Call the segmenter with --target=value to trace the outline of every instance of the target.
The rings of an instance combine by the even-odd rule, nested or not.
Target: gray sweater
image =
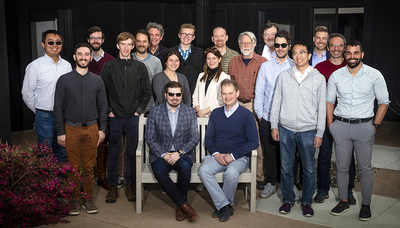
[[[326,81],[324,76],[316,69],[312,69],[304,80],[299,83],[294,76],[294,67],[282,72],[278,77],[271,109],[271,115],[270,119],[271,125],[271,129],[278,129],[278,123],[288,130],[295,132],[303,132],[317,129],[317,136],[322,138],[325,129],[326,113]]]

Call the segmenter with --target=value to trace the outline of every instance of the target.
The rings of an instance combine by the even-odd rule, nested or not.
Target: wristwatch
[[[372,125],[377,129],[375,130],[379,130],[380,126],[380,124],[377,124],[373,123]]]
[[[182,157],[184,154],[180,151],[178,151],[179,156]]]
[[[101,131],[105,133],[107,131],[104,129],[98,129]]]

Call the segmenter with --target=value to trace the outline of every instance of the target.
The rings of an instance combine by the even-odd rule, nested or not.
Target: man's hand
[[[224,158],[224,154],[216,153],[218,154],[216,154],[213,156],[220,165],[226,166],[227,164]]]
[[[114,112],[111,112],[107,115],[110,117],[114,117],[116,116],[112,113]]]
[[[315,136],[314,141],[314,148],[319,148],[322,144],[322,138]]]
[[[66,147],[66,135],[65,134],[63,135],[57,136],[57,140],[58,144],[64,147]]]
[[[227,165],[234,161],[234,160],[231,154],[224,154],[224,158],[226,165]]]
[[[169,165],[173,165],[175,164],[177,160],[179,160],[180,157],[178,152],[169,153],[168,151],[168,154],[170,157],[172,161],[173,162]]]
[[[135,116],[139,116],[139,115],[136,111],[134,114]]]
[[[279,130],[277,129],[272,129],[271,134],[274,141],[279,141]]]
[[[197,116],[200,117],[204,117],[209,113],[205,110],[200,110],[197,112]]]
[[[105,139],[105,133],[104,132],[100,130],[99,132],[98,130],[99,138],[97,144],[97,148],[101,142]]]

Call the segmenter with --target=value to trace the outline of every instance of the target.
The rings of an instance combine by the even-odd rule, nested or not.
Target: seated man
[[[226,79],[221,82],[221,93],[224,104],[224,106],[216,109],[211,113],[206,133],[206,147],[210,154],[206,156],[198,172],[198,174],[210,194],[215,205],[216,209],[212,215],[214,218],[218,217],[221,222],[227,221],[233,213],[234,194],[236,190],[239,176],[242,173],[247,169],[251,152],[258,147],[258,133],[253,114],[247,109],[239,105],[237,98],[239,95],[238,84],[233,80]],[[214,174],[225,171],[223,188],[221,188],[214,176]]]
[[[194,109],[181,103],[182,99],[183,87],[179,82],[171,81],[165,85],[165,94],[166,102],[152,108],[149,114],[146,127],[145,139],[149,147],[150,152],[149,157],[152,169],[156,179],[163,190],[173,201],[177,205],[176,212],[176,220],[181,221],[186,218],[191,222],[195,220],[198,216],[194,209],[187,203],[187,194],[190,182],[191,174],[191,167],[193,163],[194,155],[194,150],[199,141],[199,134],[196,114]],[[178,171],[178,179],[176,184],[169,178],[169,173],[172,169]]]

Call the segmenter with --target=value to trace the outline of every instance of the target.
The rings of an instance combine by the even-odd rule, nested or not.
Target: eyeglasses
[[[242,46],[246,46],[249,47],[249,46],[253,45],[253,42],[240,42],[241,47]]]
[[[293,52],[292,55],[293,57],[299,55],[303,56],[309,52],[302,51],[298,51],[300,52]]]
[[[168,94],[167,92],[168,96],[172,97],[176,95],[176,97],[181,97],[182,93],[174,93],[168,92]]]
[[[101,40],[104,38],[100,37],[90,37],[89,39],[93,41],[94,40]]]
[[[332,48],[337,48],[341,49],[344,48],[344,44],[329,44],[329,47]]]
[[[51,41],[50,41],[46,43],[50,46],[51,46],[55,44],[59,46],[60,45],[62,45],[62,42],[60,41],[55,41],[57,42]]]
[[[281,45],[282,48],[286,48],[288,45],[288,43],[284,43],[280,44],[279,43],[275,43],[274,46],[275,48],[279,48]]]
[[[181,36],[191,38],[194,36],[193,34],[181,33],[180,34]]]

